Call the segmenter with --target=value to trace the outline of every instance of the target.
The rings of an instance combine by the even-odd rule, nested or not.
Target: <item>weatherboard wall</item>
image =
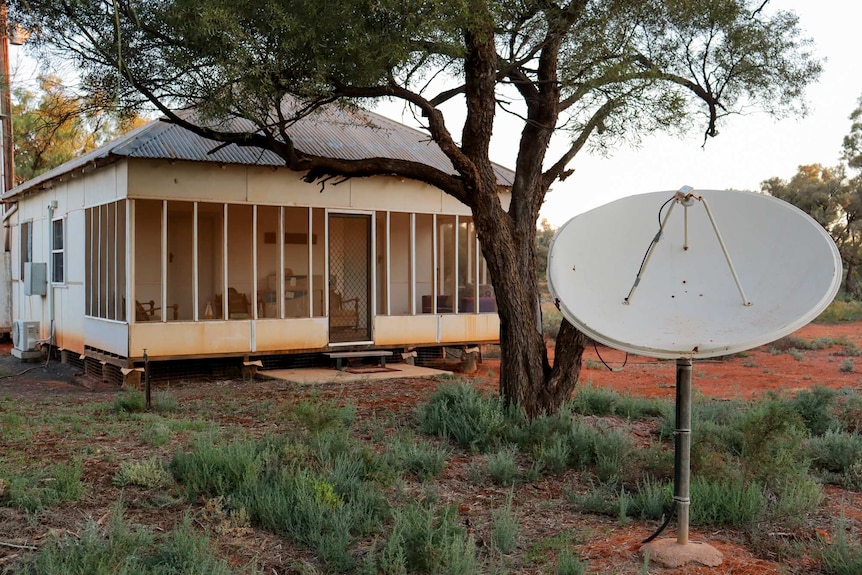
[[[246,321],[179,321],[138,323],[86,316],[85,286],[86,240],[85,209],[125,199],[157,199],[257,205],[322,207],[333,212],[350,211],[373,213],[400,212],[469,216],[469,209],[437,189],[421,183],[393,177],[352,179],[340,183],[310,184],[302,181],[300,175],[282,168],[224,165],[211,163],[132,159],[119,161],[97,168],[87,168],[51,181],[47,189],[17,197],[17,211],[11,216],[12,294],[14,319],[39,320],[41,337],[47,339],[51,333],[48,296],[25,295],[21,261],[21,224],[28,224],[32,231],[32,262],[47,262],[50,257],[48,234],[51,228],[47,206],[54,200],[58,203],[53,215],[64,220],[65,246],[65,280],[52,286],[54,297],[54,343],[58,348],[84,354],[89,347],[119,358],[140,358],[145,347],[152,358],[287,352],[327,348],[327,318],[321,317],[294,319],[250,319]],[[383,346],[492,342],[499,337],[499,318],[493,314],[429,314],[373,317],[373,344]],[[134,286],[134,245],[126,249],[125,285]],[[130,245],[134,242],[134,209],[129,209],[127,237]],[[134,318],[134,307],[128,304],[126,317]],[[130,291],[117,296],[134,301]],[[399,270],[392,270],[393,279],[399,275]],[[508,194],[500,198],[507,205]]]

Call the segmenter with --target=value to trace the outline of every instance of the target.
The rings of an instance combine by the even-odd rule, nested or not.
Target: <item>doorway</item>
[[[372,341],[372,248],[371,235],[372,217],[367,214],[348,214],[330,213],[328,223],[329,239],[329,338],[331,343],[365,342]]]

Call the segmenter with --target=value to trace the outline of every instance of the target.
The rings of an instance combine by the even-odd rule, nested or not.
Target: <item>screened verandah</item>
[[[309,339],[282,336],[284,351],[297,346],[320,347],[337,343],[375,342],[375,318],[432,315],[458,315],[496,312],[496,303],[470,216],[397,212],[336,210],[323,208],[139,199],[111,203],[86,209],[87,267],[86,296],[87,316],[147,326],[178,323],[225,324],[255,320],[308,320],[303,327],[317,334]],[[227,333],[214,328],[194,333],[215,335]],[[245,347],[255,352],[255,332]],[[242,347],[240,337],[229,348]],[[139,347],[130,342],[130,354]],[[261,326],[259,336],[268,330]]]

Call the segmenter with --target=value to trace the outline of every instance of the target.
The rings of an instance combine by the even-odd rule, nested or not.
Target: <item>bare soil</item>
[[[166,461],[189,439],[187,434],[175,433],[165,445],[153,447],[135,435],[116,435],[96,428],[85,438],[68,432],[64,425],[34,425],[25,441],[7,438],[0,427],[0,454],[25,451],[27,459],[45,464],[68,459],[70,453],[84,453],[85,496],[79,501],[58,505],[34,514],[0,506],[0,573],[31,546],[38,547],[51,533],[77,534],[88,519],[104,523],[117,499],[124,498],[129,521],[168,531],[189,507],[176,493],[166,495],[134,487],[119,488],[111,482],[122,460],[156,457]],[[249,383],[242,380],[174,383],[170,386],[184,417],[214,420],[220,426],[239,425],[255,436],[275,432],[292,406],[310,396],[327,397],[356,405],[358,420],[388,418],[409,421],[416,405],[429,399],[439,382],[425,379],[349,383],[336,386],[300,386],[277,380],[258,379]],[[589,573],[638,573],[643,562],[637,554],[642,540],[656,529],[656,524],[633,520],[623,527],[615,519],[577,512],[565,500],[565,490],[587,489],[579,473],[573,471],[516,486],[513,500],[522,525],[516,559],[502,561],[510,573],[529,574],[552,573],[556,549],[547,543],[560,533],[568,533],[578,555],[589,562]],[[693,376],[695,393],[718,398],[755,398],[767,392],[790,394],[816,385],[862,391],[862,357],[846,356],[847,346],[835,345],[819,350],[777,353],[770,345],[718,360],[696,361]],[[804,553],[786,552],[795,545],[814,545],[828,537],[834,517],[845,516],[857,529],[862,528],[862,494],[830,486],[826,488],[827,499],[816,517],[806,518],[797,530],[776,532],[766,526],[756,534],[732,529],[693,530],[691,540],[708,542],[725,554],[720,567],[650,568],[650,574],[753,574],[818,573],[814,558]],[[107,411],[120,390],[114,385],[90,380],[69,366],[55,363],[24,364],[8,355],[8,345],[0,351],[0,417],[5,403],[34,418],[60,406],[89,405]],[[256,558],[264,573],[298,573],[310,554],[282,537],[260,530],[233,524],[213,501],[195,505],[197,525],[207,529],[219,552],[238,566]],[[436,482],[443,502],[457,505],[466,526],[472,531],[482,549],[490,544],[490,513],[506,499],[508,488],[472,484],[467,478],[473,454],[455,450],[443,475]],[[599,368],[595,349],[586,352],[582,383],[635,395],[674,397],[675,363],[631,356],[621,373]],[[818,337],[843,338],[862,348],[862,323],[807,326],[794,335],[810,340]],[[480,365],[475,384],[495,393],[498,364],[487,357]],[[599,347],[602,358],[614,367],[622,364],[625,354]],[[410,488],[422,492],[418,483]]]

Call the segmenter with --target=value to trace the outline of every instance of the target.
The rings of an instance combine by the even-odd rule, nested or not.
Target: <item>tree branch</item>
[[[604,121],[611,113],[615,107],[615,103],[609,100],[598,109],[592,116],[571,146],[551,167],[542,174],[543,181],[546,186],[550,186],[552,182],[558,179],[563,182],[571,173],[566,171],[566,167],[571,160],[576,156],[586,143],[593,132],[601,127]]]

